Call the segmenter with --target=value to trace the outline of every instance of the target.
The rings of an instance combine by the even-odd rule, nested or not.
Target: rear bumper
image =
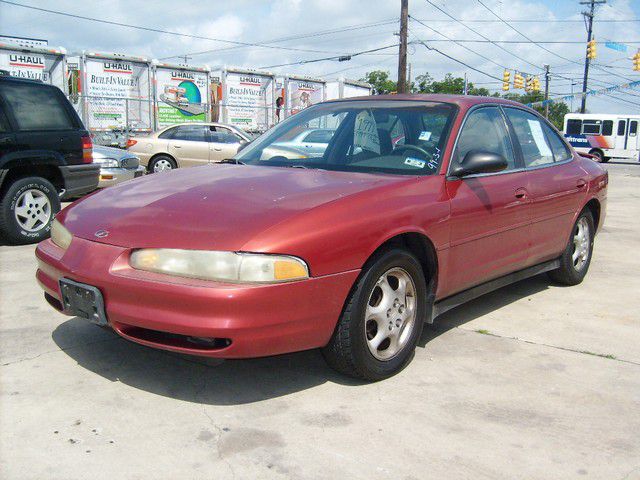
[[[295,282],[271,285],[235,285],[178,278],[134,270],[128,265],[129,249],[74,238],[66,253],[48,240],[41,242],[36,251],[38,262],[37,278],[52,305],[60,310],[61,297],[58,281],[62,277],[97,287],[102,292],[109,324],[119,335],[138,343],[157,348],[190,354],[222,358],[246,358],[272,355],[321,347],[329,341],[347,296],[359,272],[353,271]],[[205,346],[192,343],[190,337],[216,340]]]
[[[81,196],[94,190],[98,187],[100,167],[99,164],[93,164],[72,165],[59,167],[64,181],[64,187],[65,191],[61,199],[73,198],[77,196]]]
[[[101,168],[99,179],[98,188],[103,188],[115,185],[119,183],[133,179],[143,175],[147,172],[145,166],[139,166],[135,169],[115,168]]]

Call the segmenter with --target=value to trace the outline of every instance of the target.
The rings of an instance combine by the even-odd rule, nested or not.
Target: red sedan
[[[223,358],[258,357],[321,347],[329,364],[343,373],[375,381],[397,373],[410,361],[423,326],[444,311],[505,284],[544,272],[562,284],[579,284],[589,269],[595,235],[605,217],[607,174],[597,163],[576,154],[545,118],[520,104],[494,98],[451,96],[396,95],[332,101],[312,106],[280,123],[223,164],[156,174],[113,187],[78,201],[57,216],[50,238],[37,246],[38,279],[50,304],[65,314],[85,317],[137,343],[177,352]],[[288,138],[310,129],[331,129],[333,136],[320,152],[281,146]]]

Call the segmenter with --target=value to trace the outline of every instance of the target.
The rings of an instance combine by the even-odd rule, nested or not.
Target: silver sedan
[[[110,186],[144,175],[146,168],[140,165],[139,157],[125,150],[98,145],[94,145],[93,150],[93,158],[95,163],[101,166],[98,188],[102,188]]]

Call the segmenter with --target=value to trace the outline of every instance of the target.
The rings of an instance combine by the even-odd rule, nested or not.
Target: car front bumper
[[[237,285],[175,277],[136,270],[129,266],[130,249],[90,241],[75,237],[66,252],[48,240],[41,242],[36,249],[38,268],[36,276],[50,304],[63,313],[59,280],[64,278],[96,287],[101,291],[109,325],[122,337],[147,346],[189,354],[222,358],[246,358],[266,356],[321,347],[328,343],[349,292],[358,275],[358,270],[282,284]],[[202,338],[213,343],[203,345]]]
[[[146,168],[143,166],[139,166],[135,169],[115,168],[101,168],[98,188],[103,188],[115,185],[119,183],[139,177],[146,173]]]

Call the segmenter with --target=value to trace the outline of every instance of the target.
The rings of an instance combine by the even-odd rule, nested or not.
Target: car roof
[[[497,97],[444,94],[386,94],[382,95],[361,96],[341,99],[331,100],[331,102],[358,101],[418,101],[448,103],[455,104],[464,108],[469,108],[475,105],[482,104],[500,104],[523,107],[521,103],[506,99]]]

